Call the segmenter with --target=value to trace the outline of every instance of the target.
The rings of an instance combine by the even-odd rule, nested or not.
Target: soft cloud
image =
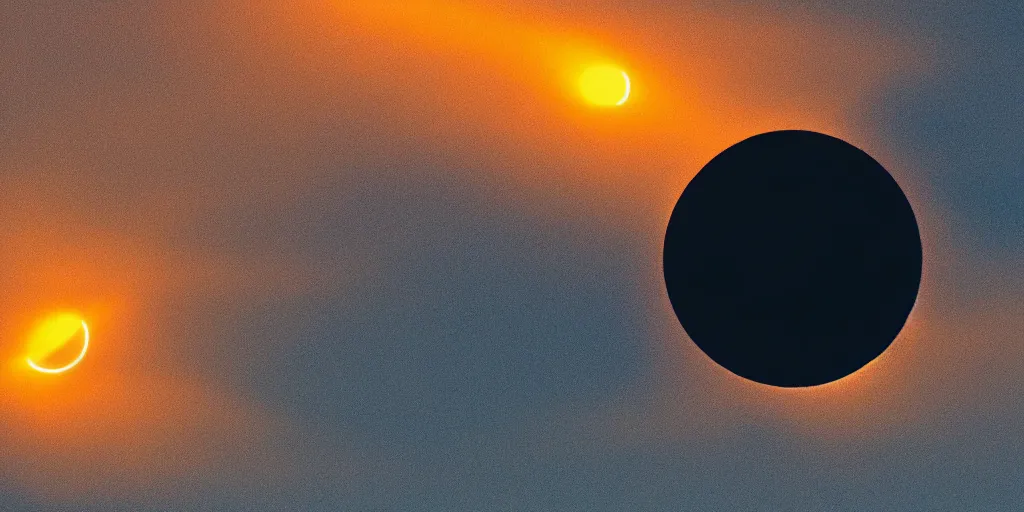
[[[54,384],[6,367],[0,475],[30,492],[56,500],[105,495],[157,504],[199,500],[209,484],[235,496],[271,494],[278,488],[324,488],[350,480],[398,487],[403,478],[435,473],[431,459],[380,469],[407,453],[356,454],[343,427],[349,409],[365,414],[368,436],[444,438],[414,430],[422,424],[459,433],[494,424],[472,417],[455,426],[442,423],[461,412],[514,416],[506,411],[538,410],[529,420],[544,423],[550,408],[500,402],[545,397],[569,411],[554,415],[656,440],[713,437],[744,421],[760,421],[818,435],[871,436],[927,419],[944,402],[928,378],[962,360],[964,373],[989,363],[959,357],[957,327],[1008,316],[1015,306],[1011,293],[992,311],[978,302],[950,307],[947,281],[956,269],[938,212],[915,168],[916,161],[865,127],[862,111],[887,85],[923,71],[915,45],[851,21],[838,29],[813,12],[726,8],[538,2],[338,2],[261,0],[212,2],[9,3],[0,8],[0,67],[16,71],[0,75],[0,163],[2,262],[3,356],[15,361],[24,327],[51,308],[79,308],[95,323],[96,345],[85,366]],[[659,262],[664,223],[688,179],[714,154],[748,135],[783,128],[814,129],[842,136],[880,158],[907,189],[924,226],[929,274],[906,336],[860,376],[802,395],[751,387],[718,370],[688,343],[664,298]],[[620,330],[649,342],[655,372],[604,411],[580,410],[570,399],[615,388],[588,370],[633,349]],[[600,60],[616,61],[634,76],[634,99],[619,111],[597,111],[583,105],[572,85],[578,69]],[[334,367],[295,368],[280,362],[304,350],[306,362],[335,357],[366,382],[336,377]],[[267,311],[278,313],[261,321],[274,329],[251,345],[240,325]],[[290,317],[283,304],[307,298],[323,310]],[[990,358],[1012,332],[1001,327],[988,338]],[[298,346],[302,328],[315,331],[319,340]],[[967,323],[948,321],[964,307]],[[315,314],[339,316],[313,326]],[[341,392],[321,382],[349,384]]]

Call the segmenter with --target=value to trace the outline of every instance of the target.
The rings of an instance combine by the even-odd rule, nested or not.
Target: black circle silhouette
[[[919,230],[911,205],[892,176],[869,155],[840,139],[809,131],[777,131],[754,136],[726,149],[707,164],[686,187],[674,209],[667,228],[664,249],[664,275],[670,301],[686,333],[711,359],[739,376],[765,384],[783,387],[813,386],[835,381],[858,370],[886,350],[901,330],[916,300],[922,273],[922,248]]]

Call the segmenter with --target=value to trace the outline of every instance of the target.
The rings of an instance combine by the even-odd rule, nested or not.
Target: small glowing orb
[[[623,105],[629,98],[631,90],[631,80],[626,72],[613,66],[602,65],[589,68],[583,72],[579,80],[580,88],[584,98],[591,104],[608,107]]]
[[[26,362],[33,369],[42,373],[55,374],[66,372],[79,364],[85,356],[89,346],[90,336],[88,325],[79,315],[72,313],[60,313],[48,317],[38,325],[29,338]],[[40,363],[55,355],[59,352],[63,353],[66,346],[77,338],[81,330],[82,348],[71,362],[60,366],[53,367],[49,364],[44,365]]]

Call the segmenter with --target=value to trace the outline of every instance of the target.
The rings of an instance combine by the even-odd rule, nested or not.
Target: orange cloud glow
[[[4,277],[0,308],[5,313],[0,336],[0,422],[5,426],[0,436],[0,477],[46,500],[68,501],[111,498],[168,504],[193,498],[185,490],[199,491],[213,482],[234,494],[286,487],[314,473],[347,481],[350,474],[336,448],[326,450],[310,431],[207,378],[188,375],[196,371],[181,364],[189,350],[217,340],[175,339],[180,330],[166,315],[169,308],[192,296],[215,297],[229,290],[256,301],[314,290],[328,273],[257,260],[227,260],[161,246],[157,242],[99,229],[51,204],[48,217],[64,220],[50,227],[9,211],[2,230]],[[25,365],[24,353],[33,327],[45,313],[73,309],[89,320],[93,339],[88,358],[72,371],[59,375],[42,375]]]
[[[412,8],[390,3],[371,6],[356,4],[339,8],[339,20],[359,34],[346,39],[345,54],[317,54],[317,59],[351,60],[353,54],[387,65],[361,67],[359,80],[372,84],[411,117],[416,135],[426,147],[449,147],[467,139],[478,142],[465,158],[486,160],[488,169],[506,170],[506,175],[468,177],[483,183],[485,190],[504,190],[510,186],[528,189],[535,208],[548,209],[556,216],[572,218],[583,212],[624,233],[637,232],[649,243],[640,262],[638,293],[651,296],[652,329],[664,343],[658,365],[666,383],[650,429],[673,432],[737,421],[737,414],[762,415],[768,421],[829,438],[883,435],[918,419],[934,406],[916,373],[929,364],[925,340],[934,340],[941,298],[931,275],[926,276],[922,297],[905,331],[887,354],[850,378],[811,390],[779,390],[747,383],[714,366],[686,341],[663,294],[660,271],[661,232],[678,195],[701,165],[722,149],[753,134],[778,129],[811,129],[845,138],[881,159],[908,191],[923,226],[928,261],[935,264],[946,252],[926,188],[915,180],[913,155],[902,155],[864,127],[858,112],[889,84],[925,72],[925,57],[913,49],[913,42],[893,40],[865,26],[851,24],[840,30],[804,11],[787,16],[755,10],[708,11],[692,8],[571,12],[524,2],[500,8],[479,2],[448,3],[418,2]],[[636,97],[622,111],[610,112],[582,108],[571,80],[583,66],[604,60],[618,61],[635,71]],[[686,399],[695,388],[714,398],[695,408]],[[719,410],[713,403],[744,403],[738,411]]]
[[[281,212],[325,184],[356,183],[360,173],[393,170],[409,153],[429,160],[493,204],[538,215],[553,223],[599,223],[612,238],[636,245],[635,283],[657,354],[658,390],[610,415],[617,428],[659,437],[714,435],[739,417],[760,417],[807,432],[873,435],[882,427],[913,420],[928,386],[916,373],[939,366],[922,341],[947,327],[931,275],[903,340],[870,367],[847,380],[811,391],[782,392],[739,382],[696,352],[676,322],[663,290],[660,259],[664,227],[680,191],[705,162],[727,146],[758,132],[794,127],[841,136],[880,158],[906,158],[893,170],[910,194],[926,233],[926,267],[943,249],[937,219],[911,172],[913,155],[901,155],[863,127],[858,111],[891,81],[923,71],[912,45],[853,23],[840,30],[809,12],[781,13],[684,7],[580,8],[536,1],[255,1],[152,3],[153,16],[95,15],[112,39],[81,37],[102,48],[142,47],[138,74],[89,75],[99,66],[84,66],[71,93],[56,86],[29,102],[36,110],[9,131],[16,143],[0,157],[3,202],[0,206],[0,340],[0,452],[0,476],[53,500],[106,492],[160,503],[181,488],[200,489],[206,478],[225,478],[242,491],[306,478],[308,460],[345,459],[345,450],[324,450],[302,429],[221,382],[209,382],[186,371],[224,362],[195,361],[196,348],[218,343],[217,339],[181,339],[177,306],[190,300],[247,304],[344,286],[368,269],[359,247],[348,261],[249,253],[217,238],[196,244],[181,233],[232,222],[231,212]],[[89,320],[93,341],[88,357],[73,373],[46,381],[24,369],[24,338],[42,314],[73,309]],[[611,62],[630,72],[631,99],[617,109],[595,109],[585,103],[578,86],[584,69]],[[330,469],[339,480],[358,472],[344,463]],[[34,92],[45,77],[14,84]],[[28,70],[35,47],[22,49]]]

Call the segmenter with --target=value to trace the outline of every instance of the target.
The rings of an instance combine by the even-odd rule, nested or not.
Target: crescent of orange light
[[[26,360],[29,366],[35,370],[44,373],[53,374],[57,374],[65,372],[77,366],[84,358],[89,346],[90,335],[88,326],[84,320],[81,323],[84,334],[84,342],[82,350],[76,359],[69,364],[63,367],[54,369],[41,367],[32,361],[31,357]]]

